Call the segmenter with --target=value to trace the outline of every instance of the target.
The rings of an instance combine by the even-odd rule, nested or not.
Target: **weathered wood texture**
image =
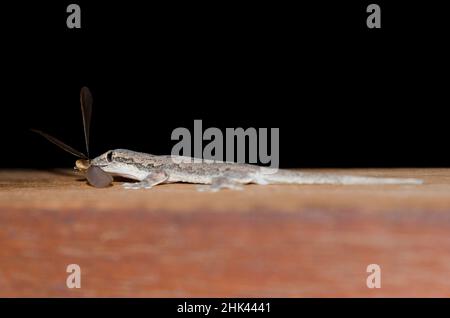
[[[450,296],[450,169],[353,169],[334,172],[383,176],[424,178],[427,184],[419,186],[247,186],[244,191],[224,191],[217,193],[195,192],[195,185],[176,184],[158,186],[150,190],[124,190],[117,184],[109,189],[95,189],[88,186],[74,173],[66,170],[44,171],[10,170],[0,172],[0,296],[131,296],[170,297],[199,296],[261,296],[265,297],[344,296]],[[73,263],[80,264],[82,272],[82,289],[73,290],[66,288],[66,266]],[[382,288],[374,290],[366,288],[366,266],[372,263],[380,264],[382,271]]]

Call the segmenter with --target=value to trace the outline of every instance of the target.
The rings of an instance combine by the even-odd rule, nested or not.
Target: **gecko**
[[[233,189],[242,189],[243,185],[252,183],[260,185],[275,184],[331,184],[354,185],[408,184],[423,184],[422,179],[406,178],[383,178],[363,176],[339,175],[316,173],[310,173],[280,169],[273,173],[264,172],[263,167],[255,165],[205,159],[201,160],[188,157],[167,155],[155,155],[123,149],[110,150],[93,159],[89,159],[89,136],[92,108],[92,96],[88,87],[82,87],[80,94],[80,101],[87,155],[71,147],[59,140],[39,130],[32,130],[66,151],[80,158],[75,162],[75,168],[84,173],[89,184],[99,188],[111,185],[113,181],[113,176],[119,176],[138,181],[133,183],[129,182],[124,183],[123,187],[127,189],[149,189],[158,184],[178,182],[200,184],[198,191],[217,191],[224,188]]]
[[[167,155],[155,155],[123,149],[110,150],[88,162],[82,159],[77,160],[76,165],[77,169],[83,171],[89,167],[94,166],[113,176],[119,176],[138,181],[133,183],[123,183],[123,187],[127,189],[148,189],[159,184],[180,182],[204,185],[198,187],[198,191],[210,191],[214,192],[224,188],[240,190],[244,184],[256,184],[260,185],[275,184],[340,184],[344,185],[397,184],[421,184],[423,180],[411,178],[386,178],[318,173],[309,173],[284,169],[280,169],[273,173],[264,173],[260,166],[204,159],[196,163],[193,158],[187,157]]]

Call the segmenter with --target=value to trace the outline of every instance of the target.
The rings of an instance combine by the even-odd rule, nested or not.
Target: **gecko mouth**
[[[106,167],[109,165],[107,164],[94,164],[91,166],[102,167]]]

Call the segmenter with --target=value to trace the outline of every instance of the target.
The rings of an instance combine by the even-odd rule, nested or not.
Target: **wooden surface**
[[[247,186],[244,191],[224,191],[216,193],[196,192],[196,185],[176,184],[158,186],[149,190],[123,190],[117,182],[112,188],[96,189],[87,186],[80,176],[68,170],[38,171],[16,170],[0,171],[0,296],[124,296],[128,297],[241,296],[286,297],[321,296],[450,296],[450,169],[351,169],[332,172],[361,175],[423,178],[427,183],[419,186],[294,186]],[[366,266],[373,263],[381,265],[382,289],[367,289],[366,284]],[[82,273],[81,289],[67,289],[66,284],[66,266],[74,263],[80,265]]]

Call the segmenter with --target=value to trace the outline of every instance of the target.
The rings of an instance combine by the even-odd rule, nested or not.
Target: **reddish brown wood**
[[[181,184],[159,186],[150,190],[126,191],[119,186],[106,189],[93,189],[70,171],[58,170],[49,172],[20,170],[0,172],[0,296],[138,296],[173,297],[196,296],[260,296],[264,297],[343,296],[450,296],[450,169],[418,169],[374,170],[360,169],[334,172],[387,176],[403,176],[424,178],[427,183],[421,186],[251,186],[240,192],[199,193],[194,186]],[[373,262],[382,267],[382,289],[373,290],[366,288],[366,266]],[[72,263],[80,264],[82,271],[82,289],[74,290],[66,288],[66,266]]]

